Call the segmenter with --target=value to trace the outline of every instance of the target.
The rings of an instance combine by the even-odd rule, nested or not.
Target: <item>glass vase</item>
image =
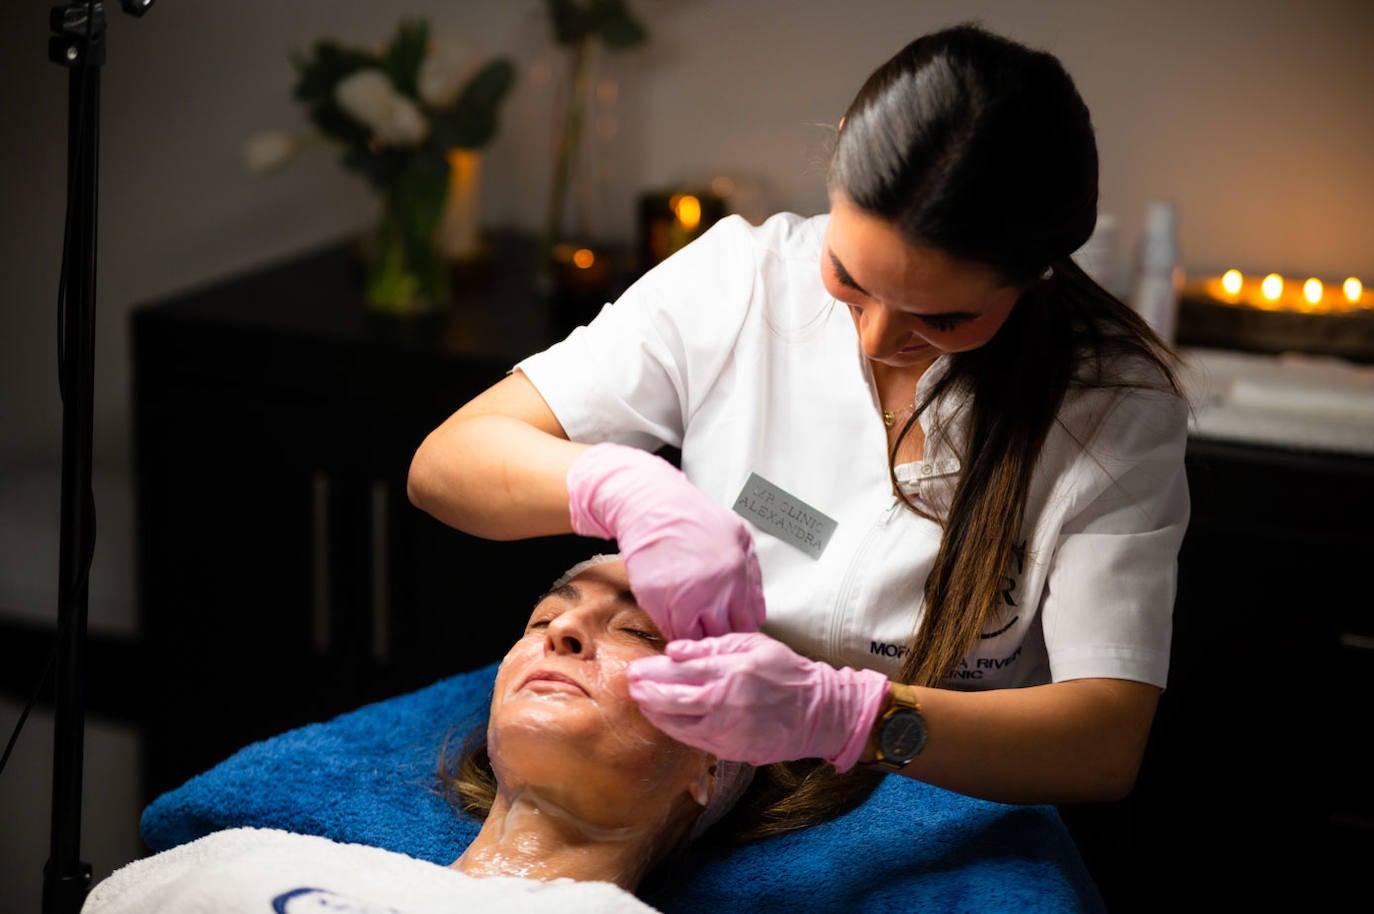
[[[449,301],[448,279],[443,260],[435,245],[435,228],[443,200],[429,200],[413,192],[413,187],[400,186],[392,189],[383,196],[382,211],[377,229],[375,247],[368,264],[365,288],[365,298],[370,309],[376,313],[399,317],[419,316],[444,309]]]

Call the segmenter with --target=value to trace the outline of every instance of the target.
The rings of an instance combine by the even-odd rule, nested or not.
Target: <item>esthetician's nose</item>
[[[859,309],[858,326],[863,352],[870,358],[891,356],[913,341],[913,334],[907,315],[876,302],[869,302]]]
[[[562,613],[550,622],[546,630],[545,652],[570,655],[589,659],[594,651],[594,640],[582,613],[574,610]]]

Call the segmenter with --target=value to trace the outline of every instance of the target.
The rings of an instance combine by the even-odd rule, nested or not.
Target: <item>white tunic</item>
[[[895,675],[923,613],[923,586],[938,549],[941,527],[905,508],[892,492],[877,394],[851,316],[825,292],[819,269],[826,219],[781,214],[756,227],[730,216],[643,277],[588,325],[554,346],[519,363],[573,441],[680,447],[684,473],[709,496],[751,520],[768,603],[765,631],[806,655]],[[948,684],[957,688],[1018,687],[1083,677],[1109,677],[1166,684],[1177,554],[1190,511],[1184,465],[1187,404],[1166,393],[1137,389],[1070,389],[1038,465],[1000,613]],[[942,515],[959,479],[959,421],[944,422],[949,441],[932,435],[932,416],[921,417],[927,436],[924,460],[897,468],[904,491]],[[943,356],[922,376],[918,400],[948,365]],[[752,473],[772,483],[784,495],[745,490]],[[816,511],[836,524],[818,557],[788,540],[814,549],[826,530]],[[956,415],[957,395],[947,395],[934,411],[945,418]]]
[[[473,878],[449,868],[378,848],[270,829],[240,828],[221,831],[123,866],[92,888],[81,914],[273,914],[332,912],[336,914],[437,914],[451,912],[506,914],[656,914],[656,910],[614,884],[563,879],[548,882],[516,877]]]

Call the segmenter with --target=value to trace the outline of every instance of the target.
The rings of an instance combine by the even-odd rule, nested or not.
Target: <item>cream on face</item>
[[[673,805],[672,800],[699,792],[710,763],[710,755],[676,742],[648,723],[629,694],[627,671],[632,660],[663,652],[665,641],[650,618],[634,603],[623,564],[616,562],[591,567],[568,584],[545,596],[533,610],[523,635],[508,652],[496,677],[488,734],[489,752],[503,792],[538,788],[543,806],[560,805],[593,827],[618,827],[648,817],[661,824],[662,814],[647,811]]]

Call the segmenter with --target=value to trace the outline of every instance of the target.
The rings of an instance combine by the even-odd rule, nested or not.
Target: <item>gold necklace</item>
[[[905,407],[899,411],[882,410],[882,417],[885,427],[890,428],[894,427],[899,415],[904,417],[914,410],[914,405]]]

